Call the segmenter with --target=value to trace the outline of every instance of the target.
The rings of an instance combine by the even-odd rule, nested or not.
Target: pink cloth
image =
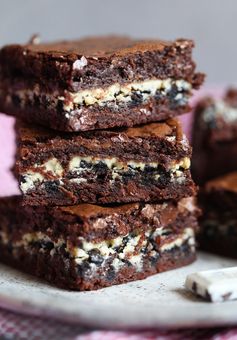
[[[0,336],[4,336],[5,339],[63,339],[98,340],[121,340],[125,339],[138,340],[144,339],[150,340],[157,339],[166,340],[197,339],[230,340],[237,339],[237,328],[215,329],[201,329],[179,330],[166,330],[144,331],[103,331],[88,329],[78,326],[66,324],[52,320],[44,320],[40,318],[21,315],[1,309],[0,310]],[[11,195],[19,193],[18,187],[16,181],[13,177],[10,170],[14,163],[15,145],[15,139],[13,127],[15,120],[0,113],[0,196]],[[186,134],[190,137],[190,129],[191,115],[184,115],[181,118]],[[209,90],[208,93],[220,95],[221,91]],[[203,94],[203,90],[194,98],[194,102]]]
[[[61,339],[74,340],[156,340],[193,340],[197,339],[214,340],[237,340],[237,328],[202,329],[172,330],[135,331],[112,331],[87,329],[80,326],[63,323],[52,320],[46,320],[34,317],[20,315],[15,313],[0,309],[0,336],[4,336],[4,339],[44,339],[57,340]]]
[[[10,117],[0,114],[0,196],[11,195],[19,193],[19,192],[16,180],[12,176],[10,169],[13,165],[14,162],[15,146],[14,124],[14,119]]]

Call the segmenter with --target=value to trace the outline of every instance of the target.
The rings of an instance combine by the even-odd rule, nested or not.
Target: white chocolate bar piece
[[[237,267],[227,268],[221,269],[204,271],[191,274],[186,277],[185,287],[197,295],[202,297],[212,302],[220,302],[237,299]]]

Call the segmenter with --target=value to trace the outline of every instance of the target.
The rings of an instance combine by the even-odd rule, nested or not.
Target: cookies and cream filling
[[[93,105],[97,105],[101,107],[108,106],[112,107],[131,103],[135,100],[139,99],[139,102],[144,103],[151,98],[156,96],[161,97],[170,96],[177,105],[186,105],[192,89],[192,85],[183,79],[175,80],[168,78],[163,80],[159,79],[152,79],[123,85],[116,83],[108,87],[81,90],[77,92],[64,91],[64,95],[60,95],[58,91],[54,91],[53,93],[46,93],[40,89],[39,85],[37,84],[32,88],[28,88],[17,90],[15,89],[6,96],[6,100],[9,104],[13,101],[13,97],[19,99],[19,104],[23,107],[30,102],[33,104],[36,97],[42,104],[47,97],[47,105],[52,108],[61,105],[66,113],[64,117],[69,118],[74,114],[74,110],[77,110],[83,107],[89,107]]]
[[[231,106],[223,100],[217,100],[212,104],[214,105],[209,106],[204,110],[203,114],[203,118],[204,122],[209,123],[215,122],[218,118],[221,118],[224,122],[229,123],[237,122],[237,108]]]
[[[112,85],[106,88],[100,88],[84,90],[80,91],[76,93],[72,92],[67,92],[65,98],[64,96],[57,98],[64,102],[64,110],[69,112],[75,108],[75,105],[84,106],[89,106],[97,104],[97,105],[102,106],[108,105],[108,103],[116,102],[117,104],[122,103],[128,103],[133,101],[133,95],[139,96],[140,100],[144,102],[159,93],[164,96],[168,95],[171,91],[175,85],[177,92],[174,99],[178,101],[183,100],[186,104],[187,98],[187,92],[190,92],[192,87],[191,84],[184,80],[173,80],[169,78],[164,80],[157,79],[147,80],[140,82],[136,82],[128,84],[122,85],[118,83]]]
[[[110,158],[100,158],[89,156],[85,157],[79,156],[73,156],[69,162],[69,163],[65,170],[64,168],[58,159],[52,158],[41,164],[36,164],[23,174],[20,183],[21,189],[24,193],[34,188],[35,186],[48,180],[59,180],[62,185],[66,175],[70,173],[72,176],[69,181],[79,184],[86,181],[85,174],[92,172],[96,175],[95,166],[105,166],[107,170],[111,173],[112,180],[116,180],[116,178],[122,176],[129,171],[135,174],[138,172],[143,172],[148,168],[153,173],[148,176],[153,176],[153,179],[159,181],[160,176],[159,171],[159,162],[147,162],[127,161],[126,163],[114,157]],[[184,170],[190,169],[190,160],[187,156],[180,160],[171,162],[167,170],[171,177],[172,181],[184,179]]]
[[[110,240],[106,240],[99,242],[91,242],[82,237],[78,237],[78,247],[73,246],[61,237],[56,241],[51,239],[46,233],[38,232],[22,234],[22,238],[16,241],[11,241],[11,236],[1,230],[0,235],[1,241],[4,245],[10,243],[13,249],[13,254],[17,257],[17,250],[23,246],[29,253],[34,249],[36,243],[40,253],[41,252],[49,251],[52,257],[62,246],[72,259],[74,259],[76,265],[82,266],[86,263],[87,267],[92,271],[99,267],[105,265],[109,262],[113,267],[116,272],[128,262],[135,267],[137,271],[142,270],[144,257],[154,257],[158,256],[164,252],[169,251],[177,247],[181,247],[186,242],[192,251],[195,252],[195,237],[193,228],[186,228],[174,237],[169,237],[173,233],[170,229],[163,227],[159,227],[155,229],[149,229],[143,234],[133,232]]]

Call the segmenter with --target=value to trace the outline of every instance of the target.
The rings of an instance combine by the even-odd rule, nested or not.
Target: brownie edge
[[[0,223],[0,241],[1,261],[29,273],[45,279],[49,282],[63,288],[78,290],[91,290],[145,278],[156,273],[186,265],[192,262],[196,258],[195,245],[195,234],[197,227],[197,222],[196,218],[198,211],[192,198],[184,199],[177,203],[171,202],[160,204],[150,204],[138,203],[115,207],[103,207],[88,205],[81,205],[70,207],[21,207],[19,197],[0,199],[0,212],[4,211],[3,217]]]

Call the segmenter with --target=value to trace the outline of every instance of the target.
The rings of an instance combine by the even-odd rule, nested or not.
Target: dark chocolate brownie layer
[[[186,138],[183,134],[179,123],[175,120],[169,120],[164,123],[154,123],[134,128],[115,130],[87,132],[74,134],[57,134],[51,131],[27,126],[18,127],[19,141],[19,148],[17,164],[17,171],[19,175],[20,187],[24,196],[24,204],[37,205],[70,205],[83,202],[104,204],[109,203],[144,201],[160,201],[166,199],[177,199],[193,195],[196,190],[189,171],[191,150]]]
[[[175,268],[192,262],[195,258],[195,231],[197,227],[196,217],[198,212],[192,198],[182,199],[178,203],[168,202],[161,204],[131,204],[115,207],[103,207],[84,204],[70,207],[21,207],[20,202],[20,197],[0,198],[0,211],[2,218],[0,222],[0,241],[1,261],[43,278],[61,287],[80,290],[89,290],[144,278],[155,273]]]
[[[206,181],[225,174],[231,171],[237,170],[237,90],[233,89],[229,89],[225,94],[223,99],[205,98],[200,101],[197,105],[194,113],[193,138],[193,148],[192,171],[195,181],[199,184],[204,184]]]
[[[223,255],[237,258],[237,171],[208,182],[205,187],[201,190],[199,197],[200,204],[202,208],[203,214],[200,218],[200,227],[199,241],[201,249]]]
[[[205,75],[195,72],[195,64],[192,59],[192,49],[194,45],[192,41],[181,39],[172,42],[158,41],[146,41],[134,40],[123,37],[98,37],[76,41],[47,44],[10,45],[0,49],[0,110],[26,120],[31,123],[39,123],[58,130],[67,131],[81,131],[126,126],[131,126],[164,119],[185,112],[189,109],[188,100],[193,89],[199,88],[203,81]]]

